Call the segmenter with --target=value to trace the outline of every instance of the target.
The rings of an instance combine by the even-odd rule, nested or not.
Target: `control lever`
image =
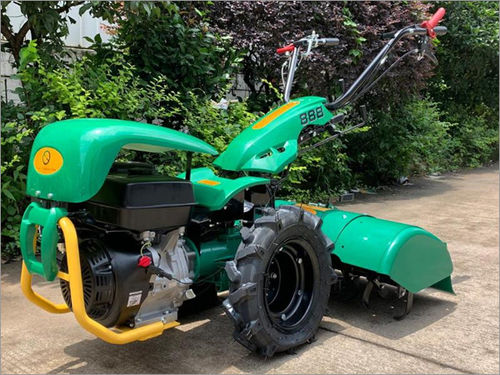
[[[434,65],[438,65],[438,61],[434,54],[431,51],[429,44],[430,40],[429,36],[425,35],[419,42],[418,51],[418,55],[417,60],[421,60],[426,56],[431,60]]]

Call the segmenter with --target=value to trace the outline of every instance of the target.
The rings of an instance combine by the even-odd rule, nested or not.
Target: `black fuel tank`
[[[127,173],[109,174],[104,184],[96,195],[86,202],[85,207],[96,221],[115,225],[132,230],[139,231],[161,229],[170,229],[188,224],[191,207],[196,204],[193,191],[192,183],[186,180],[170,177],[154,175],[131,175]]]

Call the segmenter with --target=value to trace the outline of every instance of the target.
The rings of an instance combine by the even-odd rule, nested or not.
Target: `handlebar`
[[[382,34],[383,39],[391,38],[390,39],[371,62],[349,88],[349,89],[334,101],[325,105],[328,110],[336,110],[354,101],[366,92],[380,77],[374,81],[372,79],[375,74],[384,63],[388,54],[395,47],[396,43],[404,37],[410,35],[415,35],[424,36],[419,43],[419,48],[409,51],[402,56],[385,71],[387,71],[402,58],[413,53],[418,53],[420,60],[424,55],[434,57],[429,51],[429,37],[434,39],[436,35],[443,35],[447,33],[447,28],[443,26],[436,26],[445,14],[445,8],[439,8],[437,12],[428,20],[423,22],[419,25],[413,25],[405,27],[395,32]],[[288,52],[292,52],[288,62],[284,63],[282,69],[282,77],[284,77],[283,72],[283,67],[288,63],[289,73],[286,80],[284,92],[284,97],[285,103],[289,101],[291,89],[293,82],[295,70],[298,64],[298,56],[301,52],[301,47],[306,48],[306,52],[301,53],[303,57],[307,57],[310,53],[311,49],[322,45],[333,46],[339,44],[339,38],[317,38],[317,34],[313,31],[312,35],[301,39],[281,48],[276,49],[278,54],[282,54]]]
[[[377,55],[367,67],[349,88],[346,92],[334,101],[325,105],[328,110],[335,110],[340,108],[351,102],[353,98],[356,98],[356,94],[370,81],[374,74],[385,60],[385,58],[399,40],[408,35],[427,35],[429,29],[423,28],[416,25],[406,27],[394,33],[390,41],[381,49]],[[447,29],[443,27],[437,30],[441,33],[446,33]]]
[[[444,26],[436,26],[434,29],[435,34],[439,36],[445,35],[447,32],[447,28]],[[421,35],[426,35],[429,31],[425,28],[420,27],[416,25],[414,27],[414,34]],[[383,33],[381,38],[385,40],[394,38],[395,35],[397,31],[392,32]]]
[[[340,41],[338,38],[321,38],[317,40],[317,43],[320,45],[331,46],[335,46],[339,45]]]
[[[306,38],[297,41],[292,43],[288,45],[277,49],[276,51],[279,55],[287,52],[292,52],[296,47],[303,46],[307,46],[311,41],[310,39]],[[312,44],[312,48],[322,45],[327,46],[337,46],[340,42],[338,38],[317,38],[312,40]]]

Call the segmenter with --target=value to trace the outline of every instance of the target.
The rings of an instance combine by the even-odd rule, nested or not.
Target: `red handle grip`
[[[446,12],[444,8],[439,8],[432,17],[428,20],[424,21],[421,23],[421,27],[426,28],[428,32],[428,35],[433,39],[436,35],[433,29],[439,22],[444,16]]]
[[[293,51],[295,48],[296,47],[292,44],[291,44],[281,48],[276,49],[278,54],[284,54],[282,53]]]

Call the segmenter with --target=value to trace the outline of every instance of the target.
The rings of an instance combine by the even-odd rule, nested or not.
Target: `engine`
[[[146,174],[143,168],[134,164],[135,168],[120,169],[115,166],[115,173],[110,174],[100,191],[91,200],[70,209],[82,213],[77,228],[80,239],[80,258],[86,311],[90,317],[107,327],[120,326],[136,327],[159,321],[166,323],[176,320],[179,307],[184,301],[196,297],[190,287],[193,282],[196,254],[188,248],[183,238],[184,228],[188,224],[191,206],[195,204],[191,181]],[[61,280],[60,285],[65,302],[71,307],[71,295],[68,281]],[[67,271],[66,259],[63,254],[60,264],[61,271]]]

